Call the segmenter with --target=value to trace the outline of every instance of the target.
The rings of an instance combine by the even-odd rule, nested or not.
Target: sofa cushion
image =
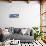
[[[19,28],[14,28],[14,33],[20,33],[21,29]]]
[[[14,33],[14,27],[9,27],[8,32],[12,33],[13,35]]]
[[[21,33],[24,35],[27,31],[27,29],[21,29]]]

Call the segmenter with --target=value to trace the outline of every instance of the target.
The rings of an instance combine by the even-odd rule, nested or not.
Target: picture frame
[[[18,18],[19,16],[19,14],[11,14],[10,13],[9,18]]]

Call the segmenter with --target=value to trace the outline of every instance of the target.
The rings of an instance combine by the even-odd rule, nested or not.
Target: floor
[[[42,40],[40,40],[36,41],[38,40],[34,41],[33,43],[21,43],[13,45],[8,44],[8,43],[3,46],[46,46],[45,42],[44,44]],[[1,45],[0,44],[0,46],[1,46]]]
[[[38,40],[34,41],[33,43],[26,43],[21,45],[24,46],[46,46],[45,42],[44,44],[42,40],[40,40],[36,41]]]

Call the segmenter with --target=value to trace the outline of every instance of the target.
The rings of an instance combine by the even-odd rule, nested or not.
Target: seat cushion
[[[35,39],[33,38],[35,37],[27,35],[15,34],[17,33],[14,34],[9,36],[10,39],[13,40],[11,39],[20,40],[22,43],[23,41],[24,39],[24,42],[30,42]]]

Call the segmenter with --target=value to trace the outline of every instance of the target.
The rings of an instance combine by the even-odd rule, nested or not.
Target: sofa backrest
[[[29,28],[19,28],[9,27],[8,31],[13,34],[18,33],[22,34],[23,35],[30,35],[31,37],[32,33],[32,30]]]

